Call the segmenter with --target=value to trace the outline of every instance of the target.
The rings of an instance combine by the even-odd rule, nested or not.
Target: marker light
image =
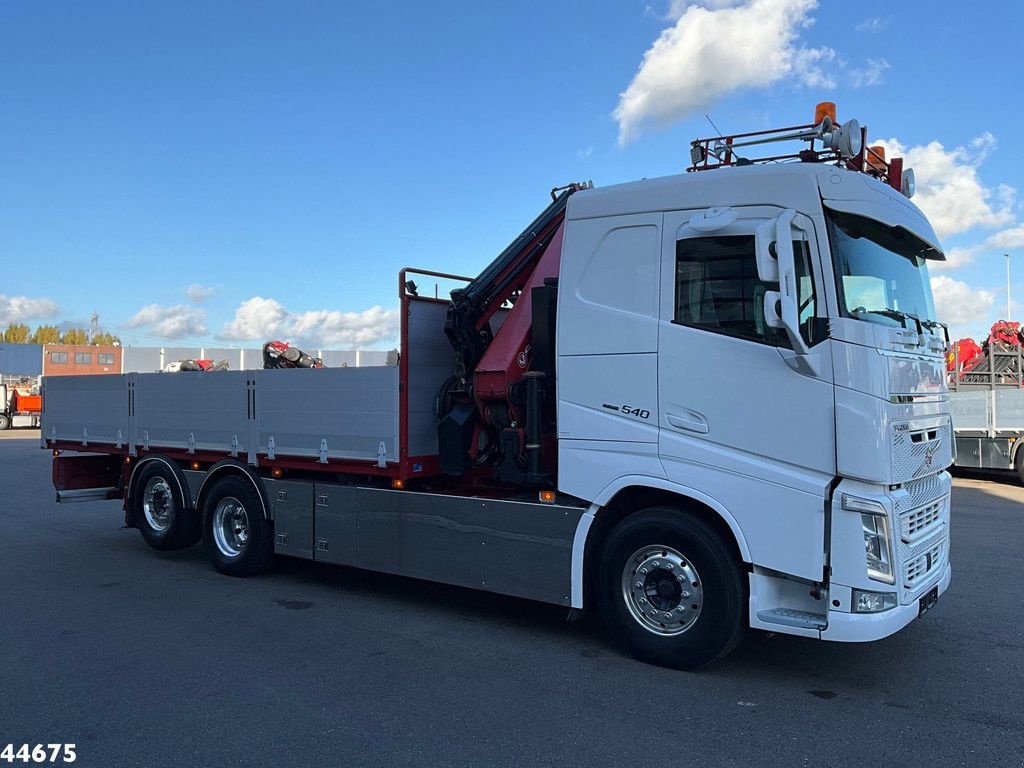
[[[554,503],[556,496],[555,491],[547,490],[543,490],[539,492],[539,501],[543,503]]]
[[[279,478],[283,476],[283,470],[279,467],[275,467],[271,469],[271,474],[274,479]]]
[[[191,469],[194,470],[199,470],[201,465],[198,461],[192,461],[190,465]]]
[[[886,156],[884,147],[880,145],[870,146],[867,156],[867,164],[873,169],[883,171],[886,169]]]
[[[814,125],[820,124],[825,117],[829,117],[833,123],[837,123],[836,112],[836,106],[834,102],[828,101],[823,101],[816,105],[815,110]]]
[[[403,479],[399,478],[393,478],[391,482],[391,488],[400,490],[405,488],[405,483]]]

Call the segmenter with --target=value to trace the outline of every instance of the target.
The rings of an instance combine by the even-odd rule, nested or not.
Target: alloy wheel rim
[[[650,545],[637,550],[625,563],[622,574],[621,585],[624,602],[634,620],[645,629],[657,635],[670,636],[685,633],[695,624],[703,608],[703,584],[693,564],[675,548],[658,545]]]
[[[232,558],[238,557],[244,550],[249,539],[250,526],[247,512],[243,504],[236,497],[226,497],[219,501],[214,511],[212,525],[215,543],[220,553],[227,557]]]
[[[157,476],[152,478],[147,482],[143,494],[143,513],[147,523],[152,530],[162,533],[170,527],[174,513],[174,502],[171,489],[165,478]]]

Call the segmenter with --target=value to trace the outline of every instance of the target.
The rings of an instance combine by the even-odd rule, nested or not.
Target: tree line
[[[7,327],[2,334],[2,342],[12,344],[32,344],[109,345],[120,344],[119,338],[108,332],[100,332],[90,340],[88,331],[83,328],[71,328],[62,332],[56,325],[38,325],[33,332],[25,323],[9,323]]]

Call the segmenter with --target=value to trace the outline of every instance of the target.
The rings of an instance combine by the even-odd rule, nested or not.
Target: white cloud
[[[19,323],[27,320],[49,318],[57,314],[58,306],[55,301],[45,298],[32,298],[24,296],[11,296],[0,294],[0,324]]]
[[[1001,231],[989,237],[986,241],[986,246],[993,249],[1011,249],[1024,247],[1024,225],[1017,225],[1017,226]]]
[[[937,319],[950,324],[952,336],[963,335],[962,331],[972,332],[974,327],[983,323],[989,311],[993,308],[996,296],[995,292],[973,288],[966,283],[943,275],[931,277],[931,285],[935,302]]]
[[[591,145],[577,151],[576,156],[581,159],[586,159],[590,157],[594,151],[594,147]]]
[[[394,337],[398,331],[399,311],[375,306],[361,312],[343,312],[335,310],[315,310],[297,313],[290,312],[279,302],[270,298],[254,297],[241,303],[236,310],[234,318],[223,327],[219,337],[228,340],[263,340],[275,338],[303,341],[318,345],[346,345],[359,347],[366,346]]]
[[[200,336],[206,333],[206,311],[185,305],[165,306],[151,304],[143,307],[126,323],[126,327],[142,329],[157,336],[169,339],[177,339]]]
[[[189,300],[196,304],[200,304],[204,302],[214,294],[215,290],[212,286],[205,286],[198,284],[191,284],[185,289],[185,293]]]
[[[835,52],[827,48],[805,48],[796,43],[801,31],[813,22],[809,15],[817,5],[817,0],[747,0],[741,3],[712,1],[700,3],[672,2],[669,16],[675,19],[674,25],[664,30],[644,55],[640,68],[620,98],[613,115],[618,122],[620,147],[632,140],[648,125],[664,126],[706,107],[719,97],[740,89],[766,87],[790,75],[802,83],[823,86],[827,80],[817,67],[835,58]]]
[[[877,85],[883,82],[883,73],[892,66],[884,59],[867,59],[865,65],[859,68],[855,68],[850,71],[853,86],[856,88],[867,87]]]
[[[929,262],[929,271],[942,271],[960,268],[972,262],[983,247],[976,245],[949,248],[945,251],[946,261],[933,261]]]
[[[887,157],[903,157],[905,166],[914,169],[917,189],[914,200],[930,220],[940,239],[956,235],[977,228],[994,228],[1009,225],[1015,220],[1012,212],[1017,190],[1006,185],[999,185],[993,188],[984,186],[978,174],[978,167],[995,146],[995,136],[986,132],[971,142],[970,146],[947,149],[936,140],[926,145],[907,147],[896,139],[873,142],[885,146]]]
[[[322,344],[330,345],[341,344],[357,346],[365,346],[395,336],[398,331],[399,312],[395,309],[384,309],[378,305],[361,312],[346,312],[322,310],[306,312],[293,316],[293,332],[296,337],[313,339]]]
[[[218,336],[223,339],[235,340],[264,339],[287,334],[286,325],[289,315],[286,309],[276,300],[258,296],[243,301],[236,310],[234,318],[224,326]]]
[[[873,33],[877,33],[887,28],[889,23],[889,19],[884,19],[878,16],[867,18],[860,22],[854,27],[855,31]]]

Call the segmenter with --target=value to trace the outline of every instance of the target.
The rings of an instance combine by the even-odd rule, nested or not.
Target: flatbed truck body
[[[951,405],[956,441],[955,467],[1014,471],[1024,484],[1024,451],[1019,450],[1024,436],[1024,355],[1019,345],[1005,346],[990,341],[984,360],[966,371],[955,358],[950,373]]]
[[[899,164],[868,168],[865,151],[819,150],[792,163],[751,164],[595,189],[579,184],[552,196],[554,202],[489,267],[446,300],[419,296],[416,280],[464,278],[411,268],[400,273],[401,346],[398,365],[373,368],[66,377],[45,380],[42,446],[54,452],[54,484],[60,501],[121,497],[127,519],[155,549],[176,549],[202,540],[215,567],[233,576],[264,570],[275,553],[447,582],[582,609],[598,606],[615,639],[640,659],[690,669],[728,652],[748,627],[821,639],[861,641],[885,638],[930,608],[949,584],[950,474],[954,442],[943,368],[946,343],[932,306],[926,262],[943,256],[931,225],[899,189]],[[801,128],[803,140],[836,142],[831,121]],[[700,149],[695,141],[694,171],[707,167],[708,150],[727,165],[734,150]]]

